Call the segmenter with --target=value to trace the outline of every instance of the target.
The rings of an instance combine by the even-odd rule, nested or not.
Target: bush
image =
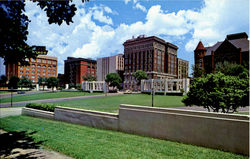
[[[208,109],[208,111],[212,110],[215,112],[219,112],[220,109],[224,113],[233,112],[237,111],[237,108],[247,106],[249,101],[249,86],[248,84],[249,78],[241,78],[237,76],[227,76],[220,72],[216,74],[209,74],[205,77],[198,78],[194,78],[194,80],[190,86],[190,90],[187,94],[182,101],[185,105],[190,106],[195,105],[199,106],[203,106],[204,108]]]
[[[54,112],[55,107],[56,105],[55,104],[47,103],[29,103],[25,105],[27,106],[25,107],[30,108],[37,109],[47,111]]]

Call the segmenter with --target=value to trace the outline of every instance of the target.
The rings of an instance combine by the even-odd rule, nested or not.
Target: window
[[[26,74],[30,73],[28,72],[30,71],[26,71]]]
[[[32,67],[35,67],[35,64],[32,64]]]
[[[40,69],[37,69],[37,71],[40,71]]]
[[[47,64],[51,64],[51,61],[50,60],[46,61],[49,63]]]
[[[20,73],[23,73],[23,71],[20,71]]]
[[[32,76],[32,78],[35,78],[35,76]]]
[[[35,72],[32,72],[32,74],[35,74]]]
[[[37,63],[38,61],[40,64],[41,60],[42,59],[37,59]]]
[[[42,64],[43,62],[45,65],[46,61],[47,60],[42,60]]]
[[[46,71],[46,69],[43,69],[43,71]]]
[[[37,65],[37,67],[41,67],[41,65]]]
[[[46,65],[43,65],[43,67],[46,67]]]
[[[29,70],[31,68],[27,67],[26,70]]]

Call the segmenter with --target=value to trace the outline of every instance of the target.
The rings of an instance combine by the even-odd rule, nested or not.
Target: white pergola
[[[154,93],[164,93],[165,96],[166,94],[167,93],[179,93],[183,92],[180,90],[183,89],[185,95],[189,90],[190,80],[191,79],[185,78],[187,79],[155,79],[145,80],[141,80],[141,92],[152,92],[152,89]]]
[[[108,87],[105,81],[83,81],[82,84],[82,90],[85,91],[91,91],[89,92],[97,91],[106,92]]]

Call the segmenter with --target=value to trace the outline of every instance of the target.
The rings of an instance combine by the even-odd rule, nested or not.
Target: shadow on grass
[[[18,159],[25,158],[33,159],[38,157],[31,157],[38,153],[36,151],[32,151],[24,153],[21,153],[19,152],[20,148],[21,150],[34,149],[39,149],[41,144],[45,141],[43,141],[35,142],[33,138],[33,137],[29,136],[36,133],[36,131],[31,132],[23,131],[19,132],[14,131],[10,132],[2,133],[0,135],[0,142],[1,140],[0,149],[0,158],[4,156],[6,157],[7,156],[14,155],[18,153],[20,153],[16,158]],[[15,150],[16,148],[16,152]]]

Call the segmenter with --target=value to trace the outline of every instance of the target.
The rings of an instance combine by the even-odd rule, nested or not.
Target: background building
[[[71,83],[74,84],[82,83],[83,79],[82,76],[90,75],[96,77],[96,61],[91,59],[80,58],[68,57],[67,60],[64,61],[65,65],[64,66],[64,74],[66,82],[69,84]]]
[[[195,50],[194,51],[195,63],[195,67],[199,67],[205,70],[206,74],[207,73],[215,72],[217,63],[222,63],[225,61],[230,62],[228,63],[244,64],[249,66],[249,44],[248,35],[244,32],[242,33],[232,34],[228,35],[224,41],[218,42],[212,46],[208,47],[204,47],[201,41],[198,44]]]
[[[178,79],[188,78],[189,68],[189,62],[185,60],[178,58],[177,57],[178,69],[177,73],[178,72],[177,74],[178,76]]]
[[[135,38],[133,37],[132,39],[128,40],[124,43],[125,68],[124,77],[124,89],[139,89],[140,86],[137,86],[133,73],[138,70],[142,70],[146,72],[150,80],[151,79],[176,78],[177,78],[177,53],[178,47],[175,45],[165,41],[159,38],[154,36],[148,37],[142,35]]]
[[[121,77],[121,78],[123,77],[124,69],[124,61],[123,54],[119,54],[114,56],[101,58],[97,59],[97,80],[100,81],[104,81],[106,77],[107,74],[112,73],[118,73]]]
[[[33,84],[37,82],[39,77],[57,77],[57,57],[47,56],[48,50],[47,52],[46,47],[42,46],[32,46],[34,47],[34,51],[38,54],[42,54],[43,55],[38,55],[36,59],[25,59],[30,62],[30,66],[20,66],[17,64],[12,64],[8,63],[6,67],[6,76],[7,76],[9,80],[11,76],[16,76],[20,78],[25,77],[26,77],[32,80]]]

